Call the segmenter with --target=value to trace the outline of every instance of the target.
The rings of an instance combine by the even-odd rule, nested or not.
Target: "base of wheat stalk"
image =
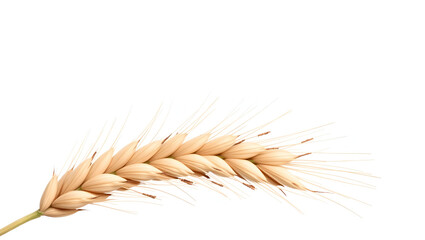
[[[306,175],[332,179],[337,173],[341,173],[344,180],[334,177],[335,181],[360,185],[368,187],[367,183],[351,179],[348,175],[373,176],[366,173],[351,169],[334,167],[323,162],[305,159],[312,152],[292,152],[292,148],[316,141],[312,136],[305,137],[312,129],[287,135],[282,137],[268,138],[270,131],[257,133],[268,124],[263,125],[241,133],[240,130],[251,117],[231,130],[228,130],[232,124],[220,124],[204,133],[186,140],[194,128],[209,114],[203,113],[187,121],[174,133],[165,138],[143,144],[152,126],[152,121],[139,137],[116,152],[114,146],[100,154],[89,152],[88,157],[76,165],[71,166],[60,176],[54,172],[41,198],[38,210],[0,229],[0,236],[29,221],[41,216],[56,217],[68,216],[78,212],[86,205],[107,203],[114,194],[130,191],[141,184],[147,184],[160,181],[171,184],[176,181],[182,182],[190,185],[195,183],[193,179],[200,179],[220,187],[225,187],[225,183],[221,183],[216,180],[222,178],[232,179],[253,190],[258,186],[286,199],[286,191],[302,192],[320,195],[324,192],[340,194],[307,179]],[[154,194],[144,193],[139,193],[144,196],[155,198]]]
[[[38,218],[44,214],[38,210],[25,216],[15,221],[4,227],[0,229],[0,236],[16,228],[25,223],[34,219]]]

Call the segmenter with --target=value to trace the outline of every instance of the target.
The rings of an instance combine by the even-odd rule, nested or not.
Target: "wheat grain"
[[[166,181],[177,179],[188,184],[193,184],[195,179],[206,179],[218,186],[223,187],[227,184],[209,178],[213,176],[235,179],[252,189],[263,184],[276,188],[287,187],[299,191],[319,192],[311,190],[305,186],[305,182],[290,169],[291,163],[310,153],[304,153],[298,156],[283,148],[266,146],[249,140],[269,134],[270,132],[261,133],[251,137],[240,138],[240,135],[230,134],[213,137],[212,130],[186,141],[189,132],[178,133],[161,140],[156,140],[139,147],[141,139],[133,141],[115,153],[114,146],[95,159],[96,153],[76,166],[69,169],[59,179],[55,172],[46,187],[40,201],[39,210],[0,230],[1,235],[26,221],[36,218],[42,215],[50,217],[62,217],[75,214],[88,204],[101,203],[109,200],[114,192],[125,191],[145,182],[159,181]],[[199,119],[185,127],[187,128],[199,125]],[[309,138],[294,145],[310,142],[314,139]],[[152,194],[142,193],[145,197],[156,198]],[[307,163],[307,168],[315,166]],[[227,127],[220,129],[220,133]]]

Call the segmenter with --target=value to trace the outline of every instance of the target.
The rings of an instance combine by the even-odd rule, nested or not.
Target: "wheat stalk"
[[[255,137],[262,137],[270,132],[248,135],[263,126],[259,127],[243,135],[234,133],[215,136],[221,131],[214,132],[210,131],[187,140],[190,129],[170,136],[166,138],[142,144],[142,136],[117,151],[112,147],[99,156],[95,153],[77,165],[69,169],[60,177],[54,172],[42,195],[38,210],[0,229],[0,236],[24,223],[41,216],[56,217],[62,217],[75,214],[88,204],[97,204],[107,202],[115,193],[127,191],[142,183],[148,184],[153,181],[159,181],[166,182],[175,180],[190,184],[195,183],[187,178],[199,179],[203,178],[223,188],[223,184],[216,182],[209,178],[213,175],[228,178],[237,179],[246,186],[252,189],[262,185],[273,187],[282,191],[292,189],[297,191],[319,193],[306,186],[307,181],[296,174],[303,165],[302,158],[310,153],[294,154],[287,147],[304,144],[313,140],[309,138],[295,144],[275,147],[259,143],[249,140]],[[307,163],[304,173],[317,174],[323,173],[326,168],[322,166]],[[199,124],[201,117],[192,123],[192,129]],[[155,199],[154,195],[143,193],[144,195]],[[277,138],[268,140],[272,142],[281,139]],[[349,172],[357,174],[368,175],[360,172]],[[334,171],[346,171],[339,169],[334,169]]]

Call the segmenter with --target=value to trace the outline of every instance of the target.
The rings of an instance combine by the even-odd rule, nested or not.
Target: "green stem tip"
[[[15,221],[4,227],[0,229],[0,236],[1,236],[8,232],[25,223],[29,221],[37,218],[43,215],[38,209],[37,211],[36,211],[25,216]]]

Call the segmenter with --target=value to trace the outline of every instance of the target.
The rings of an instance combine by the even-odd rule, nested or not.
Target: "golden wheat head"
[[[238,133],[238,127],[229,133],[223,134],[225,128],[215,128],[197,136],[189,138],[188,136],[192,129],[197,126],[203,117],[199,117],[180,132],[172,134],[163,139],[146,142],[142,135],[117,151],[113,146],[101,153],[91,152],[88,158],[69,168],[60,176],[54,172],[42,195],[38,210],[0,230],[1,235],[30,220],[41,216],[56,217],[68,216],[76,213],[89,204],[98,204],[107,203],[115,194],[130,191],[141,184],[148,184],[158,181],[170,184],[177,181],[187,184],[196,184],[196,179],[202,179],[218,187],[226,187],[224,182],[219,179],[232,179],[251,189],[255,189],[259,186],[272,191],[279,190],[285,195],[285,191],[306,192],[322,194],[316,189],[332,191],[301,177],[297,173],[303,173],[321,175],[325,170],[342,172],[346,174],[357,174],[361,172],[328,168],[315,162],[303,160],[310,152],[293,153],[291,147],[313,142],[314,138],[307,138],[298,142],[282,146],[267,144],[282,138],[277,138],[261,141],[257,140],[268,136],[270,132],[257,132],[267,124],[243,133]],[[153,194],[137,192],[151,198],[157,197]],[[330,174],[321,176],[330,177]]]

